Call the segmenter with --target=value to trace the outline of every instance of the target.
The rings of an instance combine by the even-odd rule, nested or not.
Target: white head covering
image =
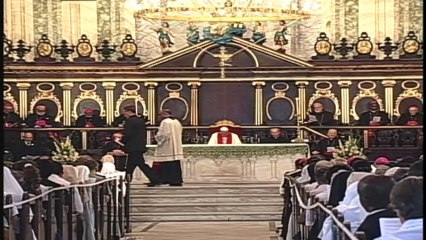
[[[64,172],[63,177],[66,180],[72,184],[75,184],[79,182],[78,179],[78,175],[77,170],[74,166],[70,165],[63,165]]]
[[[85,183],[89,178],[90,173],[90,169],[87,166],[81,165],[75,167],[77,171],[78,178],[77,178],[79,183]]]
[[[308,166],[310,165],[307,165],[302,168],[301,176],[295,180],[299,183],[305,183],[310,181],[310,175],[309,177]]]
[[[383,175],[388,176],[393,176],[400,167],[394,167],[389,169],[385,172],[385,174]]]
[[[360,180],[366,176],[371,175],[372,175],[372,173],[364,172],[352,172],[349,176],[347,180],[347,186],[351,185],[351,184]]]
[[[221,132],[225,132],[229,131],[229,128],[224,126],[225,127],[221,127],[220,130]]]
[[[10,169],[6,167],[3,167],[4,171],[3,179],[4,181],[3,186],[5,195],[6,194],[11,194],[13,198],[13,202],[16,203],[22,201],[23,194],[24,192],[22,188],[18,182],[12,174]]]
[[[100,174],[104,175],[108,175],[113,174],[116,172],[115,165],[112,163],[108,162],[104,162],[102,166],[102,168]]]

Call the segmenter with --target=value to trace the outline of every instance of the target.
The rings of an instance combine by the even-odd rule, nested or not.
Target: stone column
[[[33,10],[34,32],[34,36],[35,44],[40,38],[42,34],[47,34],[50,40],[54,43],[59,43],[62,38],[61,10],[61,6],[62,0],[33,0]],[[66,40],[69,41],[69,39]]]
[[[199,92],[199,88],[201,85],[201,83],[199,82],[189,82],[188,85],[189,86],[191,87],[191,100],[190,119],[190,124],[194,126],[198,125],[199,123],[199,117],[198,119],[199,111],[199,98],[198,94]]]
[[[385,88],[385,110],[388,114],[390,120],[392,121],[393,117],[393,101],[394,103],[393,94],[393,87],[395,86],[396,82],[397,81],[391,80],[384,80],[383,79],[382,84]]]
[[[151,123],[154,124],[156,123],[156,88],[158,85],[158,83],[156,82],[147,82],[143,85],[148,88],[148,102],[147,106],[148,114],[148,118]]]
[[[114,120],[114,90],[116,86],[116,83],[114,82],[104,82],[102,85],[103,87],[106,91],[106,101],[105,105],[106,113],[106,121],[107,125],[110,125]]]
[[[16,85],[19,90],[19,114],[22,119],[24,119],[27,117],[28,113],[28,90],[30,87],[31,86],[30,83],[17,83],[17,85]]]
[[[351,81],[338,81],[338,85],[340,86],[341,90],[341,114],[342,112],[341,119],[342,123],[347,124],[350,122],[350,103],[349,92],[349,88],[352,83]]]
[[[255,88],[255,125],[262,125],[264,121],[264,115],[263,108],[264,110],[263,97],[263,87],[265,86],[265,82],[260,81],[258,82],[253,82],[252,84]]]
[[[60,83],[60,87],[62,88],[63,94],[63,122],[64,126],[71,126],[71,111],[72,113],[71,106],[71,91],[74,85],[72,82],[63,82],[65,83]]]

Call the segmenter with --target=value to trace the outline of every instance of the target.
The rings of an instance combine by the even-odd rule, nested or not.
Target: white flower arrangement
[[[348,139],[348,140],[343,143],[341,142],[343,141],[339,140],[339,145],[336,149],[336,150],[333,154],[334,159],[335,158],[348,158],[356,156],[358,157],[365,158],[365,155],[363,154],[363,150],[364,149],[359,146],[359,140],[351,137],[350,135]]]
[[[53,155],[52,159],[63,163],[75,162],[78,159],[79,155],[78,153],[73,146],[71,142],[71,140],[69,136],[67,136],[65,142],[60,141],[54,138],[55,151],[52,151]]]

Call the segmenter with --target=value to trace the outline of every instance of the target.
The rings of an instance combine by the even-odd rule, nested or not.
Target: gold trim
[[[15,113],[19,114],[19,111],[18,104],[14,97],[10,92],[12,88],[9,84],[4,83],[4,87],[5,85],[7,88],[7,89],[3,91],[3,100],[9,102],[13,107]]]
[[[255,88],[255,125],[262,125],[263,123],[263,114],[264,116],[263,110],[264,112],[263,105],[263,88],[266,84],[265,82],[261,81],[256,81],[258,82],[253,82],[252,84]]]
[[[180,83],[173,82],[165,85],[165,89],[169,92],[169,96],[163,99],[161,103],[160,104],[160,110],[163,109],[164,103],[171,99],[178,99],[182,101],[185,105],[186,109],[186,111],[182,120],[185,120],[187,117],[189,113],[189,106],[186,100],[180,96],[180,91],[184,90],[183,89],[183,85]],[[180,87],[177,89],[171,89],[169,86],[172,85],[176,85]]]
[[[97,88],[94,84],[95,88],[91,90],[84,90],[81,86],[86,84],[81,84],[80,83],[79,88],[81,92],[80,93],[74,101],[73,106],[73,110],[71,115],[74,119],[75,120],[78,118],[80,113],[78,111],[78,105],[85,100],[92,100],[98,103],[98,104],[100,108],[100,116],[103,117],[105,116],[105,112],[104,105],[103,101],[97,93],[95,92]],[[88,84],[93,84],[91,83],[85,83]]]
[[[282,99],[286,100],[290,103],[292,107],[291,114],[288,119],[289,120],[293,119],[295,112],[295,106],[292,100],[285,95],[285,90],[286,92],[289,88],[288,84],[287,83],[283,83],[279,82],[278,83],[274,83],[271,87],[275,92],[275,96],[269,99],[266,104],[266,114],[269,120],[272,120],[272,118],[270,114],[270,110],[269,110],[271,102],[277,99]],[[282,89],[278,89],[274,87],[278,84],[281,84],[285,86],[287,86],[287,88]]]
[[[396,82],[397,81],[391,80],[384,80],[381,82],[384,87],[385,87],[385,111],[388,113],[389,119],[393,120],[393,111],[394,113],[393,104],[393,87],[395,86]]]
[[[198,125],[199,104],[198,105],[199,92],[199,88],[201,85],[201,83],[199,82],[189,82],[188,85],[189,86],[191,87],[191,108],[190,117],[191,119],[190,124],[194,126]]]
[[[55,86],[53,84],[49,83],[40,83],[35,86],[38,91],[37,95],[31,100],[30,105],[29,113],[32,114],[34,108],[38,101],[43,100],[49,100],[53,102],[57,107],[58,111],[56,116],[54,116],[56,122],[59,122],[62,116],[63,116],[62,105],[60,101],[54,93]],[[49,90],[42,90],[39,85],[49,85],[53,86],[53,88]]]
[[[104,82],[106,83],[102,83],[102,87],[105,89],[106,95],[105,93],[106,99],[106,104],[105,102],[106,110],[106,121],[107,125],[110,125],[114,120],[114,90],[116,86],[116,83],[114,82]]]
[[[71,89],[73,88],[74,84],[69,82],[65,82],[59,84],[63,91],[63,116],[64,114],[62,121],[65,127],[66,126],[70,126],[71,124]]]
[[[214,43],[210,41],[204,41],[195,45],[187,47],[167,55],[151,61],[147,63],[141,65],[136,68],[141,69],[151,68],[172,60],[184,55],[192,52],[203,47]]]
[[[350,80],[354,81],[365,80],[380,80],[380,81],[384,79],[401,81],[402,80],[423,80],[423,75],[415,76],[386,76],[380,75],[382,76],[367,77],[369,76],[334,76],[312,77],[294,77],[290,76],[282,77],[257,77],[241,78],[237,77],[232,79],[232,81],[250,82],[257,81],[266,81],[264,82],[273,81],[291,81],[289,82],[297,81],[295,82],[304,81],[309,82],[322,80],[327,81],[333,81]],[[190,81],[211,82],[224,81],[220,78],[210,78],[188,77],[164,78],[159,77],[157,78],[125,78],[126,81],[138,82],[146,84],[152,82],[168,82],[173,81],[186,82]],[[52,79],[48,81],[53,82],[64,82],[64,81],[77,83],[78,82],[110,82],[123,81],[123,78],[84,78],[82,75],[82,78],[68,78]],[[33,83],[47,80],[44,78],[22,79],[10,78],[6,78],[3,82],[10,83]],[[97,73],[101,76],[111,74],[106,72],[104,73]],[[167,71],[170,73],[175,71]],[[117,73],[110,73],[115,75]],[[139,75],[142,73],[136,73]]]
[[[119,96],[119,98],[116,102],[115,107],[114,116],[117,117],[120,115],[120,108],[122,103],[126,100],[130,99],[134,100],[135,106],[136,107],[137,107],[136,103],[141,103],[142,107],[143,107],[143,111],[142,115],[145,116],[149,115],[148,114],[148,110],[144,99],[138,92],[140,88],[139,84],[128,82],[130,83],[123,84],[122,89],[123,89],[123,93]],[[126,86],[132,84],[136,86],[138,86],[138,88],[134,89],[131,90],[126,88]]]
[[[350,122],[350,99],[349,88],[352,84],[352,81],[339,81],[338,84],[341,88],[341,115],[342,123],[347,124],[351,123]]]
[[[251,56],[255,63],[255,67],[259,67],[259,62],[256,55],[248,48],[246,46],[231,42],[226,45],[241,47],[240,48],[244,50]],[[211,53],[206,50],[208,50],[214,47],[220,46],[218,44],[214,44],[214,45],[204,47],[201,50],[196,56],[194,59],[193,63],[193,67],[196,68],[197,68],[198,61],[201,56],[205,53],[207,53],[211,55]],[[237,53],[230,53],[231,57]]]
[[[409,88],[405,86],[407,83],[411,83],[415,81],[412,81],[408,80],[401,83],[401,85],[404,90],[403,92],[399,94],[396,100],[395,104],[394,115],[398,117],[401,115],[400,110],[399,112],[400,105],[402,102],[404,100],[408,98],[414,98],[419,99],[422,103],[423,105],[423,94],[418,91],[419,87],[420,89],[420,83],[418,82],[414,82],[418,84],[414,87]]]
[[[334,103],[335,107],[334,117],[337,121],[339,115],[341,114],[339,103],[338,99],[337,98],[333,92],[331,91],[332,87],[332,83],[327,81],[319,81],[314,84],[314,89],[315,87],[316,91],[310,98],[308,103],[308,107],[312,106],[313,103],[317,100],[321,98],[325,98],[329,99]],[[324,88],[319,88],[320,83],[321,84],[328,84],[328,87]]]
[[[286,54],[282,54],[276,51],[248,41],[237,38],[233,38],[233,41],[245,45],[261,52],[266,53],[270,55],[278,58],[282,60],[285,60],[303,67],[308,67],[312,68],[315,66],[309,63],[308,63],[302,59],[296,57],[291,55]]]
[[[350,111],[355,120],[359,120],[359,117],[357,112],[356,111],[356,106],[359,101],[364,98],[371,98],[375,99],[378,103],[381,111],[385,110],[384,109],[382,100],[379,96],[375,91],[376,84],[374,82],[370,81],[363,81],[358,84],[359,91],[356,96],[352,101],[352,107]],[[366,83],[368,83],[373,85],[372,87],[368,88],[363,87],[362,85]]]
[[[155,124],[156,120],[156,110],[155,103],[156,105],[156,100],[155,96],[156,92],[155,88],[159,85],[158,84],[157,82],[147,82],[143,85],[148,88],[148,110],[147,114],[148,118],[151,122],[151,123]]]

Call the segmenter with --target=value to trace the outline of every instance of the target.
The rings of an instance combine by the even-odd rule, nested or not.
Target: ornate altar
[[[181,161],[184,181],[186,182],[221,181],[225,180],[230,181],[269,181],[280,182],[283,172],[294,170],[295,164],[295,160],[306,157],[310,155],[309,144],[300,144],[294,143],[292,144],[249,144],[222,146],[194,145],[184,145],[184,153],[185,159]],[[146,161],[150,164],[155,160],[154,154],[155,146],[151,145],[145,157]],[[145,181],[145,177],[139,169],[134,174],[135,181]]]

